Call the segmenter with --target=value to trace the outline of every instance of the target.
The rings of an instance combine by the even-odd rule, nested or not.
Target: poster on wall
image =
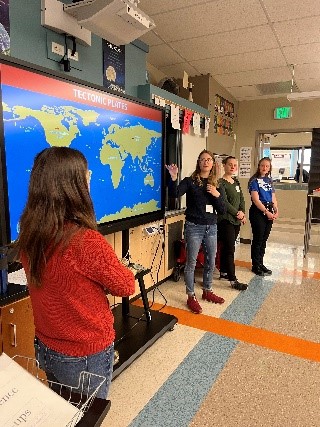
[[[9,8],[9,4],[10,0],[1,0],[0,3],[0,53],[8,55],[10,55],[10,29]]]
[[[125,93],[125,46],[117,46],[106,40],[103,40],[103,84],[105,88],[122,93]]]
[[[250,178],[251,174],[251,169],[252,151],[252,147],[241,147],[240,149],[239,162],[239,177],[242,178]]]
[[[221,135],[233,136],[234,132],[233,130],[234,108],[234,104],[230,102],[219,95],[217,93],[215,96],[215,104],[214,109],[215,113],[214,118],[214,133]]]

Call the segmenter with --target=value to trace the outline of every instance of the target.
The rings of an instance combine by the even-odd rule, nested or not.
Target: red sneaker
[[[198,301],[195,296],[195,295],[191,296],[188,296],[187,303],[187,305],[192,312],[196,314],[200,314],[202,311],[202,309]]]
[[[221,304],[225,302],[225,300],[221,297],[218,296],[211,291],[209,291],[203,290],[202,299],[216,304]]]

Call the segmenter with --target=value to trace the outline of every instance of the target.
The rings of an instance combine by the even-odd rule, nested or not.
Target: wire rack
[[[76,426],[79,421],[88,410],[92,404],[100,388],[106,381],[106,377],[83,371],[80,375],[78,385],[73,387],[56,382],[47,380],[36,359],[24,356],[16,355],[11,358],[15,361],[27,371],[58,394],[69,403],[78,408],[77,412],[69,423],[64,427],[71,427]]]

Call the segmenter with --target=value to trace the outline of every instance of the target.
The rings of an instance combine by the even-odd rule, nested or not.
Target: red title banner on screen
[[[63,99],[84,104],[88,106],[98,107],[112,111],[157,121],[162,121],[162,112],[152,107],[147,107],[120,97],[112,96],[105,92],[97,90],[87,87],[63,81],[34,72],[3,64],[1,64],[1,84],[8,85],[14,87]]]

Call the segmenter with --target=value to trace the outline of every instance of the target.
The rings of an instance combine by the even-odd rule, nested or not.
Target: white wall
[[[181,179],[192,174],[196,167],[196,162],[200,152],[206,148],[207,139],[204,135],[204,131],[201,129],[202,136],[194,135],[194,131],[191,125],[189,134],[182,134],[182,169],[180,175]],[[184,195],[181,199],[181,207],[184,208],[186,207],[186,199]]]

